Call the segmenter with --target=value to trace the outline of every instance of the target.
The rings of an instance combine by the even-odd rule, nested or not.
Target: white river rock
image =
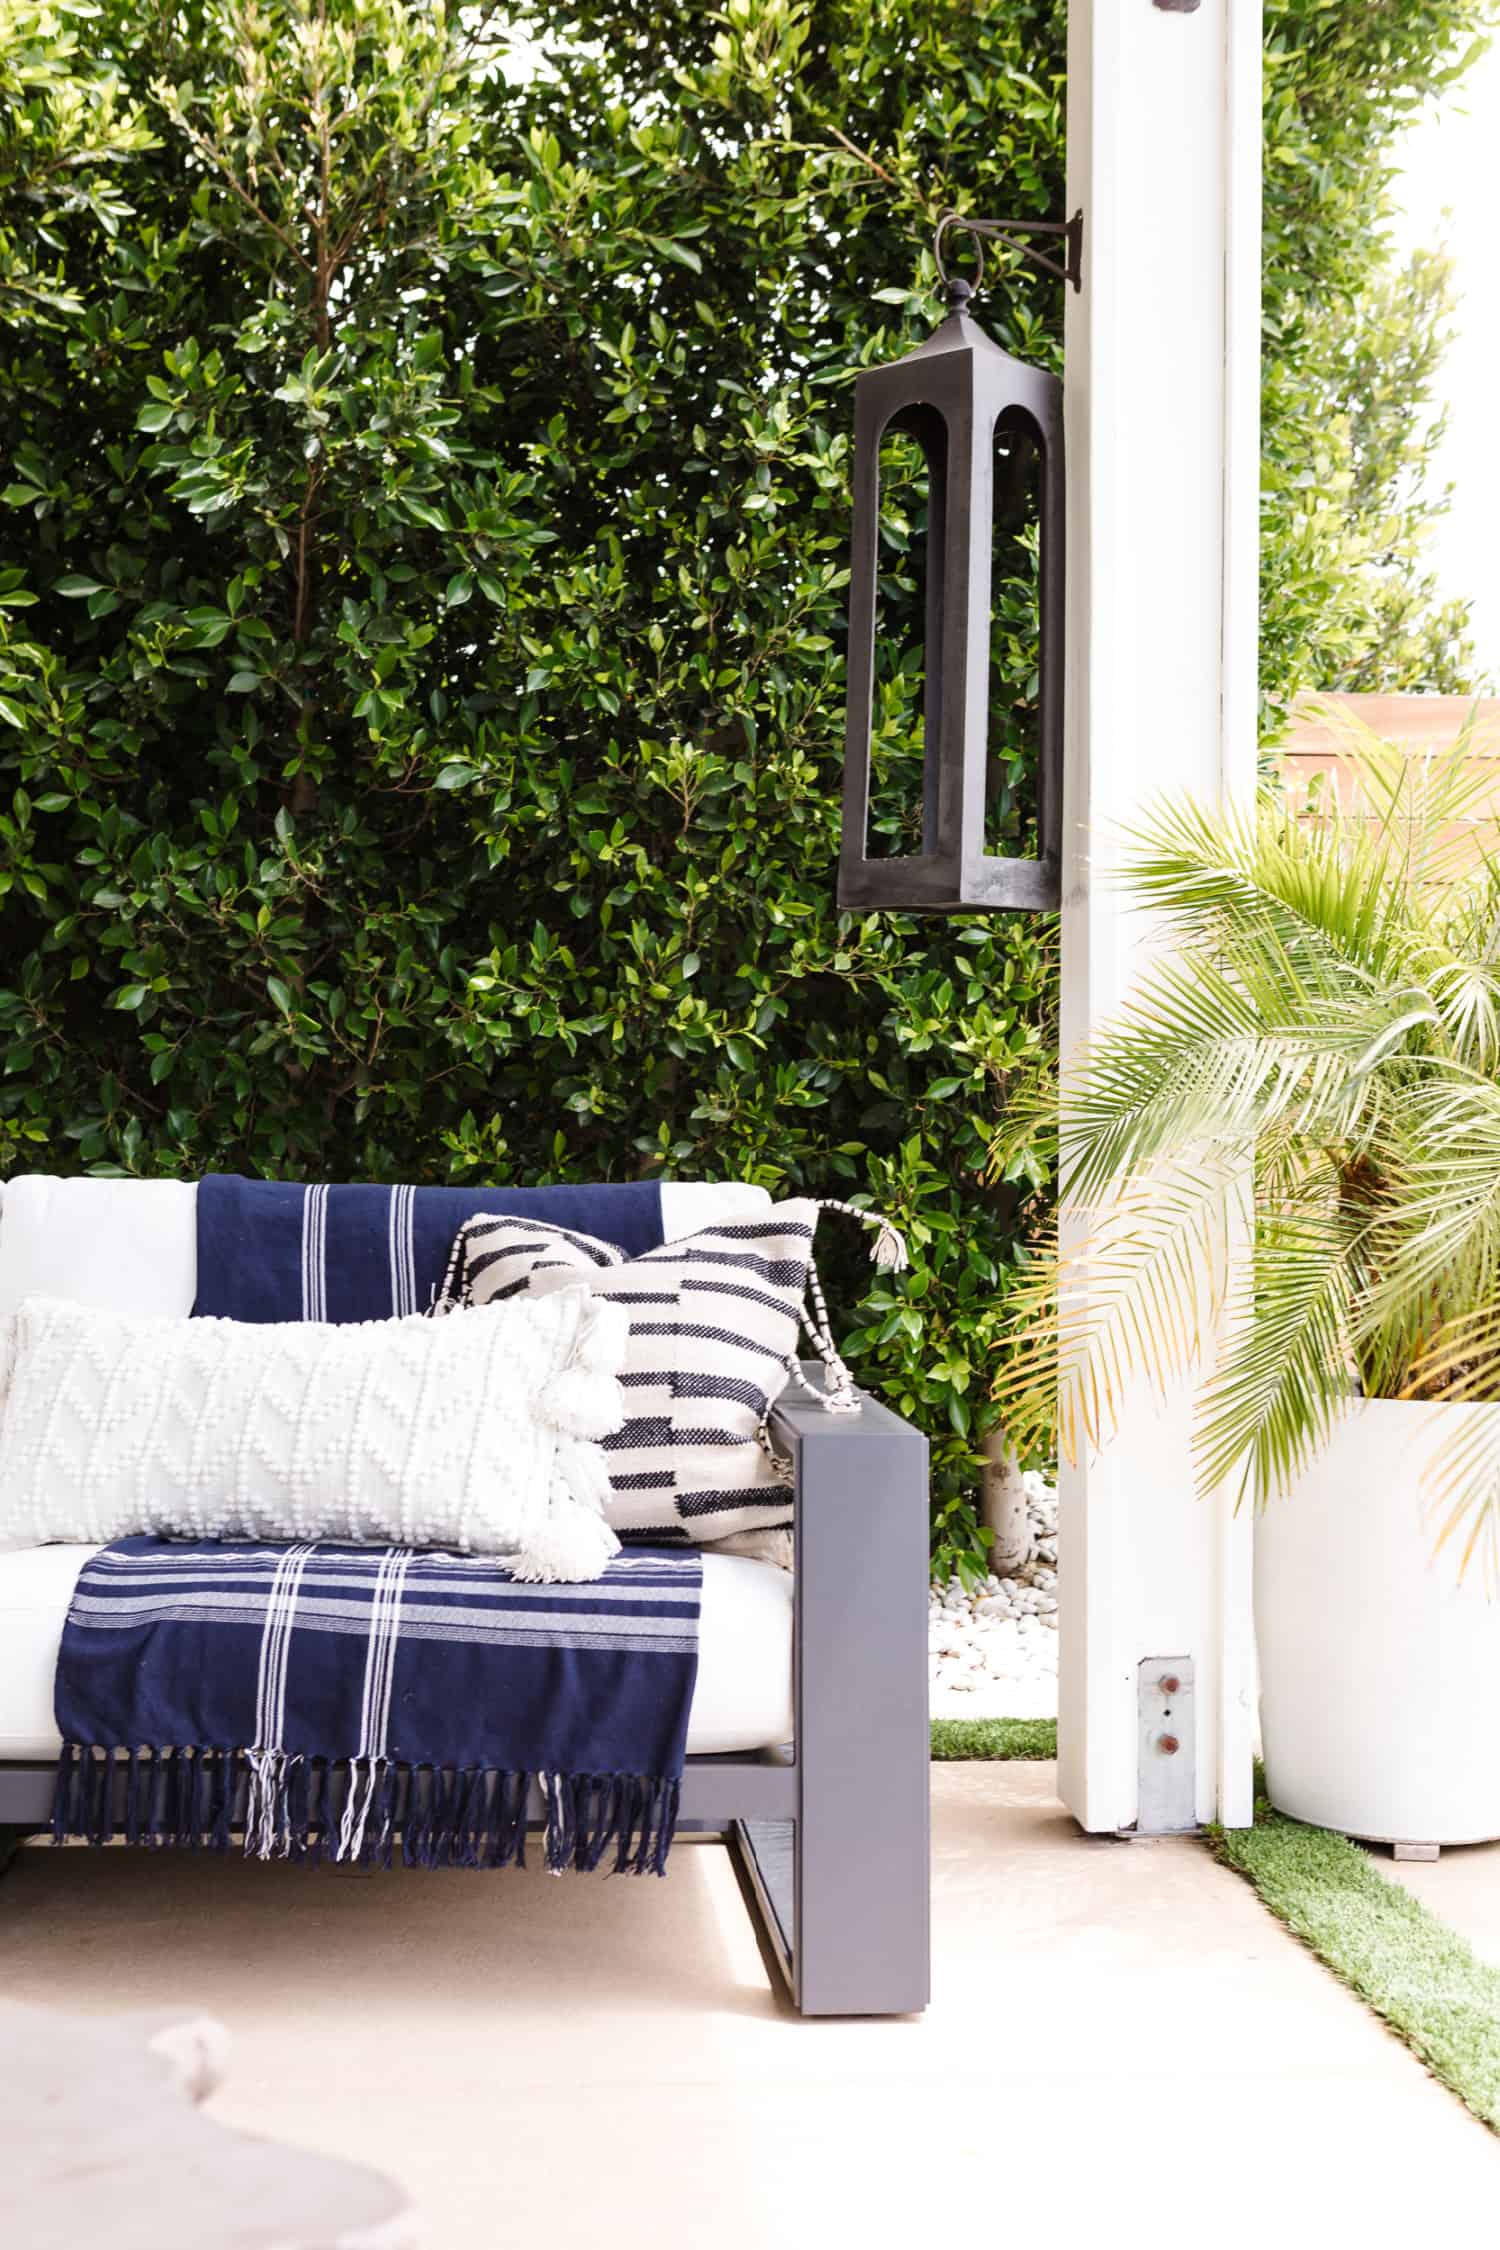
[[[1041,1476],[1029,1472],[1025,1481],[1034,1556],[1013,1578],[988,1577],[970,1596],[957,1581],[932,1589],[929,1636],[932,1717],[1052,1717],[1057,1709],[1056,1495]]]

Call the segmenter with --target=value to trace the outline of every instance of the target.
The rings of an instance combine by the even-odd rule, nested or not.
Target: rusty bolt
[[[1176,1696],[1180,1689],[1180,1680],[1176,1675],[1166,1674],[1159,1679],[1158,1685],[1161,1692],[1168,1697]]]
[[[1179,1738],[1170,1734],[1163,1734],[1158,1739],[1157,1747],[1160,1752],[1167,1755],[1176,1754],[1180,1747]]]

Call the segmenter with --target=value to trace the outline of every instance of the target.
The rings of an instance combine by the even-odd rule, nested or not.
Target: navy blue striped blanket
[[[209,1175],[199,1185],[196,1200],[198,1274],[194,1314],[260,1322],[315,1320],[337,1323],[399,1316],[428,1310],[441,1283],[457,1231],[480,1213],[546,1221],[612,1243],[632,1258],[662,1245],[660,1186],[654,1182],[520,1189],[298,1184]]]
[[[523,1861],[528,1817],[540,1809],[548,1868],[663,1873],[674,1830],[696,1669],[701,1563],[697,1553],[636,1548],[613,1559],[601,1580],[575,1585],[517,1584],[494,1558],[328,1543],[178,1542],[139,1536],[108,1545],[82,1570],[63,1633],[54,1694],[62,1751],[53,1821],[55,1838],[102,1842],[120,1825],[129,1841],[226,1849],[241,1829],[247,1854],[390,1865],[397,1843],[407,1865],[493,1867]],[[635,1247],[661,1240],[656,1189],[534,1190],[526,1206],[512,1192],[306,1187],[212,1177],[198,1189],[198,1313],[245,1319],[371,1319],[422,1308],[441,1275],[455,1228],[476,1210],[511,1209]]]

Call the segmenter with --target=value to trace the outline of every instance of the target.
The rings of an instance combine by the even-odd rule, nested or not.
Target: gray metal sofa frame
[[[681,1826],[725,1833],[770,1952],[803,2016],[906,2014],[923,2009],[929,1996],[929,1748],[927,1694],[927,1441],[896,1415],[866,1399],[856,1414],[831,1415],[807,1397],[789,1393],[773,1415],[772,1435],[794,1462],[797,1499],[794,1634],[796,1740],[780,1751],[688,1759],[681,1799]],[[51,1765],[0,1763],[0,1867],[16,1841],[49,1825],[53,1782]]]

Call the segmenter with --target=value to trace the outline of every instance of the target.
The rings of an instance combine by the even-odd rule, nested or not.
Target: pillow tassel
[[[599,1578],[614,1555],[620,1551],[620,1542],[598,1509],[579,1497],[568,1475],[561,1468],[561,1447],[559,1473],[555,1478],[544,1519],[525,1546],[508,1564],[512,1578],[521,1583],[586,1582]]]
[[[541,1414],[567,1438],[594,1441],[619,1431],[625,1420],[624,1394],[618,1379],[624,1360],[629,1334],[628,1320],[621,1306],[577,1292],[579,1316],[568,1364],[546,1382],[536,1401]]]
[[[820,1393],[808,1383],[794,1355],[785,1364],[794,1383],[817,1400],[826,1412],[846,1414],[859,1411],[859,1390],[835,1343],[825,1297],[814,1259],[809,1252],[807,1296],[801,1311],[801,1325],[826,1369],[827,1383]],[[883,1213],[865,1210],[835,1198],[814,1199],[816,1210],[837,1211],[877,1230],[871,1256],[873,1264],[881,1270],[902,1271],[910,1264],[905,1237]]]
[[[558,1432],[555,1470],[545,1518],[511,1566],[513,1578],[528,1583],[593,1580],[600,1576],[621,1545],[604,1517],[611,1490],[599,1438],[618,1432],[625,1420],[624,1393],[617,1379],[630,1333],[624,1308],[579,1292],[579,1321],[570,1362],[543,1387],[537,1406]]]
[[[871,1214],[878,1222],[877,1238],[871,1254],[876,1267],[884,1270],[905,1271],[910,1263],[908,1249],[903,1235],[887,1218],[879,1214]]]
[[[879,1270],[906,1271],[910,1263],[908,1248],[903,1234],[885,1214],[861,1208],[839,1199],[822,1198],[815,1201],[819,1210],[836,1211],[858,1220],[863,1226],[876,1228],[876,1239],[870,1253],[872,1262]]]

